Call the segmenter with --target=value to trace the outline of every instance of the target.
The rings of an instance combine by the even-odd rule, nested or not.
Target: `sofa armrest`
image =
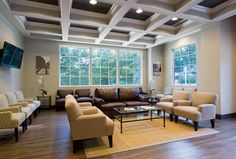
[[[33,100],[29,99],[25,99],[17,102],[22,102],[33,103]]]
[[[92,98],[93,98],[93,96],[90,92],[89,97]]]
[[[216,105],[212,104],[202,104],[198,106],[198,112],[199,110],[202,114],[202,119],[205,120],[211,119],[215,119],[216,111]]]
[[[91,106],[93,105],[89,102],[81,102],[79,103],[78,103],[80,107],[84,107]]]
[[[173,102],[173,98],[160,98],[160,102]]]
[[[148,95],[146,94],[139,94],[138,99],[143,102],[147,102],[148,100]]]
[[[18,103],[14,104],[9,105],[9,107],[15,107],[16,106],[21,108],[22,106],[23,108],[23,105]],[[28,104],[27,103],[27,105],[28,105]]]
[[[95,104],[97,107],[101,107],[101,105],[105,104],[105,101],[103,99],[96,97],[94,99]]]
[[[98,108],[94,107],[90,107],[88,108],[82,109],[83,114],[86,115],[99,114],[100,112],[99,113]]]
[[[176,100],[173,102],[174,106],[192,106],[192,102],[187,100]]]
[[[13,113],[17,113],[21,111],[21,107],[17,106],[11,106],[13,107],[4,108],[0,108],[0,112],[4,112],[9,111]]]
[[[60,98],[60,96],[58,94],[56,97],[56,100],[59,100]]]

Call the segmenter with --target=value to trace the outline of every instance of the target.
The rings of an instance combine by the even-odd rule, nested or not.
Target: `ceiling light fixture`
[[[97,4],[97,1],[95,0],[90,0],[89,3],[93,5]]]
[[[137,13],[139,14],[143,12],[143,10],[141,9],[137,9],[136,12]]]
[[[173,17],[172,20],[173,21],[175,21],[179,19],[177,17]]]

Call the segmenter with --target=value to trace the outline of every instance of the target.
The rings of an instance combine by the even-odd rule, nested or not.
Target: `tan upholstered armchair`
[[[98,108],[94,107],[88,107],[84,106],[83,110],[72,95],[67,95],[66,98],[65,106],[70,126],[72,139],[73,141],[73,151],[75,154],[78,144],[78,142],[83,139],[94,138],[104,136],[108,136],[110,147],[112,147],[112,137],[114,129],[114,125],[113,121],[101,112]]]
[[[190,93],[189,92],[181,91],[175,91],[173,94],[173,98],[161,98],[159,103],[157,103],[157,105],[166,109],[164,110],[170,114],[170,121],[174,120],[173,119],[173,113],[174,115],[173,109],[177,102],[188,101],[190,97]]]
[[[175,121],[177,124],[178,120],[178,116],[184,117],[193,121],[194,123],[194,127],[195,131],[197,131],[199,122],[202,121],[210,120],[212,128],[216,127],[215,126],[216,107],[217,95],[213,93],[197,92],[193,92],[192,95],[192,102],[184,102],[178,103],[177,101],[177,105],[174,109]]]
[[[13,128],[15,131],[15,140],[17,143],[18,139],[18,127],[21,126],[22,126],[23,130],[23,133],[27,128],[26,117],[24,112],[21,112],[21,107],[19,106],[11,106],[10,108],[6,97],[4,94],[0,94],[0,129],[9,129]]]

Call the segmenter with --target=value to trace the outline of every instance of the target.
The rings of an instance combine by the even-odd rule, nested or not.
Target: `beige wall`
[[[148,83],[150,88],[150,82],[151,78],[153,81],[153,85],[154,89],[158,92],[162,92],[163,91],[163,87],[164,77],[163,77],[165,73],[164,72],[164,66],[163,68],[164,63],[163,54],[163,50],[162,46],[158,46],[154,47],[148,50],[148,76],[149,74]],[[153,64],[157,62],[161,62],[162,66],[162,70],[160,76],[153,76]]]
[[[86,46],[90,47],[95,45],[74,44],[72,43],[64,43],[60,42],[43,40],[29,39],[25,39],[25,44],[24,73],[24,91],[27,96],[38,95],[40,95],[39,84],[38,86],[37,79],[38,77],[35,72],[35,64],[36,56],[40,55],[43,56],[49,56],[50,58],[50,75],[45,75],[44,78],[44,85],[46,90],[48,90],[49,94],[52,95],[53,103],[54,105],[55,100],[56,90],[59,89],[59,45],[85,46]],[[147,55],[146,50],[142,50],[143,52],[143,85],[142,85],[145,91],[147,88]],[[97,46],[96,47],[109,48],[113,48],[115,47],[101,46]],[[91,86],[89,88],[95,89],[95,87]]]
[[[173,54],[172,49],[192,43],[197,43],[197,85],[198,91],[202,91],[211,92],[217,93],[219,97],[217,113],[220,114],[227,114],[236,112],[236,105],[235,107],[236,99],[235,97],[236,93],[236,42],[236,18],[235,16],[220,22],[214,22],[207,24],[203,26],[201,32],[196,33],[192,35],[162,45],[163,49],[164,65],[164,81],[163,86],[173,86]]]
[[[22,72],[23,64],[21,69],[18,69],[8,68],[0,66],[0,92],[3,92],[11,90],[21,90],[22,88]],[[0,28],[1,32],[0,39],[0,48],[2,48],[5,40],[6,41],[9,42],[21,48],[25,47],[24,46],[24,39],[7,20],[0,12]]]
[[[236,112],[236,61],[236,16],[233,17],[220,22],[220,64],[221,62],[220,72],[221,82],[220,80],[221,85],[220,89],[221,91],[221,102],[222,108],[221,113],[223,114],[227,114],[231,113]]]

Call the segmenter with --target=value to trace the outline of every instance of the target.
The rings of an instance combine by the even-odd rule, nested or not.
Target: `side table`
[[[41,103],[40,109],[41,108],[50,108],[51,106],[51,96],[50,95],[48,96],[37,96],[37,98]]]

